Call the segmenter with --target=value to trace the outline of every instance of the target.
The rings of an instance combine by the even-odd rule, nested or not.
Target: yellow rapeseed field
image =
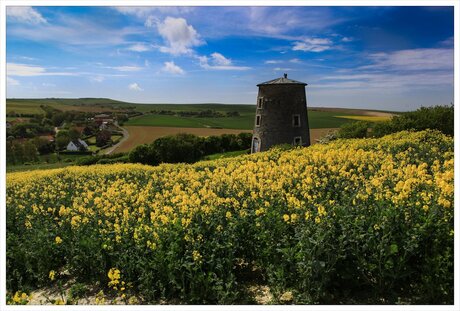
[[[161,299],[172,299],[192,303],[233,303],[241,301],[241,283],[257,280],[269,285],[277,302],[289,292],[294,303],[334,303],[345,301],[364,288],[370,293],[361,301],[395,303],[399,298],[414,302],[446,303],[451,300],[453,261],[453,222],[454,172],[453,139],[437,132],[426,131],[413,133],[402,132],[379,139],[340,140],[327,144],[285,151],[277,149],[262,153],[194,164],[162,165],[155,167],[133,164],[99,165],[7,174],[7,287],[18,302],[14,293],[25,288],[45,286],[71,275],[83,283],[100,284],[128,299],[130,294],[142,297],[144,303],[154,303]],[[427,294],[434,287],[441,288]]]
[[[350,115],[348,116],[336,116],[334,117],[341,118],[349,119],[359,121],[380,122],[392,120],[390,116],[356,116]]]

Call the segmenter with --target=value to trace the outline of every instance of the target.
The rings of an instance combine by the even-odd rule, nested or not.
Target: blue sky
[[[7,98],[80,97],[103,97],[141,103],[194,103],[209,102],[247,104],[255,104],[257,93],[256,84],[279,77],[286,72],[290,78],[307,83],[307,100],[309,106],[366,108],[403,111],[436,104],[450,104],[453,100],[453,7],[7,7]]]

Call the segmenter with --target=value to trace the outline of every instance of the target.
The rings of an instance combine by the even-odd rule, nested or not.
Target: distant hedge
[[[151,143],[138,146],[130,152],[128,158],[131,163],[140,163],[152,165],[157,165],[161,163],[192,163],[198,161],[204,156],[212,154],[232,151],[243,150],[250,148],[252,135],[251,133],[241,133],[237,135],[233,134],[225,134],[218,136],[201,137],[190,134],[181,133],[183,134],[172,135],[160,138]]]

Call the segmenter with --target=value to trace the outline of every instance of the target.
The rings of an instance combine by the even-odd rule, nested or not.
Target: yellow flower
[[[291,291],[287,291],[285,292],[281,295],[280,300],[282,302],[289,302],[293,300],[293,295]]]
[[[194,250],[192,254],[193,260],[197,262],[201,262],[202,260],[202,256],[198,251]]]
[[[290,218],[290,216],[286,214],[283,215],[283,219],[285,222],[289,222]]]
[[[229,219],[232,217],[232,213],[229,211],[227,211],[226,214],[226,218]]]
[[[115,268],[111,268],[108,273],[108,277],[110,280],[108,284],[108,286],[112,286],[116,287],[115,285],[119,284],[120,276],[121,273],[119,269]]]
[[[56,244],[61,244],[63,240],[58,236],[56,236],[55,241]]]
[[[52,282],[55,278],[55,271],[53,270],[52,269],[49,273],[49,278]]]
[[[65,305],[65,303],[61,298],[60,300],[59,298],[55,300],[54,305]]]

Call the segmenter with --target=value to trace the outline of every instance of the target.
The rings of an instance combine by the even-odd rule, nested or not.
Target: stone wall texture
[[[310,141],[305,86],[300,84],[268,84],[266,85],[259,85],[259,89],[256,107],[256,116],[254,124],[253,138],[253,146],[254,144],[254,138],[259,139],[259,150],[254,150],[254,146],[251,152],[264,151],[275,145],[282,144],[295,144],[295,137],[301,137],[301,142],[302,146],[310,146]],[[295,127],[293,123],[293,115],[300,115],[300,126]],[[262,108],[258,108],[259,99],[263,101]],[[260,116],[260,125],[257,127],[257,116]]]

